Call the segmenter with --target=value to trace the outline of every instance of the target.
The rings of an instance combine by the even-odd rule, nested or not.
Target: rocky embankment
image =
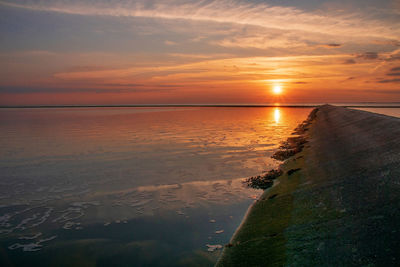
[[[216,266],[400,266],[400,241],[400,167],[400,119],[372,113],[327,105],[324,105],[312,111],[308,119],[295,130],[296,136],[288,139],[275,154],[274,158],[285,161],[280,168],[252,180],[257,181],[252,185],[251,178],[246,182],[252,186],[266,189],[273,184],[251,207],[244,221],[225,248]]]

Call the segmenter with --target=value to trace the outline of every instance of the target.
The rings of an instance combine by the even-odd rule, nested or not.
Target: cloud
[[[396,72],[398,73],[389,73],[386,75],[391,76],[400,76],[400,72]]]
[[[98,49],[95,51],[108,52],[112,49],[125,52],[157,51],[171,53],[194,53],[230,53],[236,56],[279,56],[335,53],[337,48],[346,53],[355,53],[354,49],[355,43],[359,51],[363,51],[364,46],[371,47],[372,40],[388,42],[400,36],[400,30],[382,20],[371,19],[368,14],[355,10],[349,13],[324,10],[315,11],[286,6],[282,6],[244,0],[171,0],[167,1],[157,0],[140,0],[132,1],[100,0],[96,1],[86,0],[43,0],[39,1],[27,0],[20,1],[0,0],[0,5],[12,6],[18,9],[53,12],[56,17],[58,13],[79,15],[83,18],[71,17],[77,21],[97,20],[96,23],[89,23],[84,27],[84,35],[79,28],[70,35],[81,35],[79,42],[74,42],[66,49]],[[103,42],[92,42],[106,36],[111,33],[115,37]],[[102,36],[86,34],[94,30],[105,32]],[[56,42],[45,43],[52,48]],[[118,21],[104,25],[104,21]],[[61,38],[54,37],[59,43]],[[332,48],[331,51],[322,48]],[[97,25],[94,29],[90,25]],[[65,40],[69,40],[66,35]]]
[[[397,11],[398,13],[400,10],[400,0],[393,0],[393,6]]]
[[[393,90],[387,89],[343,89],[340,91],[345,92],[351,92],[359,94],[360,92],[370,94],[379,94],[396,95],[400,95],[400,90],[392,89]]]
[[[373,40],[374,45],[375,44],[382,45],[399,46],[400,46],[400,41],[398,40]]]
[[[99,86],[116,87],[149,87],[149,85],[142,84],[128,83],[101,83],[103,84],[98,84]],[[184,85],[172,84],[155,84],[150,86],[150,87],[163,88],[176,88],[181,87]]]
[[[176,45],[179,44],[173,41],[167,40],[163,42],[165,43],[163,44],[170,46]]]
[[[94,71],[72,72],[60,72],[52,74],[56,81],[60,83],[65,82],[86,82],[89,84],[118,84],[123,87],[123,84],[141,84],[152,85],[163,84],[167,85],[174,84],[192,86],[193,83],[210,84],[214,82],[229,83],[235,81],[251,81],[282,78],[283,79],[294,79],[314,77],[320,75],[336,75],[329,71],[320,68],[330,62],[348,56],[346,55],[312,55],[308,56],[268,57],[240,57],[225,59],[206,59],[202,61],[182,64],[174,64],[156,67],[131,67],[116,69]],[[318,71],[312,68],[318,65]]]
[[[91,66],[87,65],[89,66],[73,66],[67,69],[71,72],[86,71],[92,71],[103,70],[107,69],[106,67],[102,66]]]
[[[400,83],[400,79],[387,79],[385,80],[381,80],[377,82],[379,83]]]
[[[372,15],[353,11],[346,14],[342,12],[334,12],[333,10],[314,12],[286,6],[276,6],[265,3],[254,3],[242,0],[220,0],[186,1],[179,0],[163,1],[159,0],[151,1],[144,0],[130,1],[119,1],[115,0],[103,1],[76,0],[52,1],[27,1],[22,2],[0,1],[0,4],[16,8],[23,8],[33,10],[82,15],[91,15],[126,17],[141,17],[165,19],[178,19],[204,21],[210,21],[220,23],[230,23],[256,26],[286,30],[297,30],[334,35],[348,36],[353,38],[360,37],[395,39],[399,36],[400,31],[392,26],[390,22],[385,23],[381,20],[371,19]]]
[[[105,83],[101,84],[102,86],[115,87],[143,87],[146,85],[142,84],[128,83]]]
[[[390,69],[391,73],[392,72],[400,71],[400,65],[399,67],[395,67]]]
[[[367,60],[372,60],[377,59],[379,58],[379,54],[376,52],[367,52],[359,54],[355,57]]]
[[[352,76],[347,78],[346,78],[340,81],[340,83],[347,83],[348,82],[356,79],[356,77]]]
[[[342,47],[342,44],[332,43],[328,43],[330,44],[326,44],[320,45],[321,47],[330,48],[337,48]]]
[[[343,64],[356,64],[356,61],[353,59],[348,59],[344,61]]]
[[[4,86],[0,86],[0,94],[27,94],[38,93],[55,94],[78,93],[94,93],[98,94],[103,93],[142,93],[159,92],[163,92],[175,90],[172,88],[136,88],[132,87],[126,88],[117,88],[119,89],[112,88],[57,88],[35,87],[18,87],[10,86],[12,87]]]
[[[308,82],[300,81],[296,81],[298,82],[291,82],[294,84],[308,84]]]
[[[385,61],[395,61],[400,60],[400,53],[394,53],[390,54],[387,58],[386,56]]]

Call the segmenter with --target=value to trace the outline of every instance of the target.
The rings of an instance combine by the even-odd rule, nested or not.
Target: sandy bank
[[[217,266],[391,266],[398,265],[400,261],[398,253],[400,249],[400,147],[400,119],[367,112],[325,105],[319,108],[315,118],[304,135],[308,141],[303,150],[286,161],[282,168],[285,174],[278,178],[279,184],[266,192],[251,208],[247,217],[232,239],[229,246],[225,247]],[[294,172],[289,170],[301,169]]]

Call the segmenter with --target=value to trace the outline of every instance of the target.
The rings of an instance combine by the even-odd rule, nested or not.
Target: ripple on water
[[[11,250],[13,250],[21,248],[23,251],[28,252],[33,252],[41,250],[43,247],[42,243],[48,242],[58,237],[55,235],[48,238],[42,239],[39,240],[39,241],[32,243],[23,244],[19,243],[16,243],[8,247]]]

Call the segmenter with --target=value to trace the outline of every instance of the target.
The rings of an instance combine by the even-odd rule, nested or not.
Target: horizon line
[[[140,107],[242,107],[246,108],[255,107],[289,107],[303,108],[317,107],[325,104],[329,104],[344,107],[356,107],[385,108],[400,108],[400,102],[361,102],[345,103],[315,103],[281,104],[277,103],[269,104],[114,104],[116,105],[111,104],[91,105],[87,104],[81,105],[9,105],[0,105],[0,109],[11,108],[106,108],[133,107],[131,108]]]

